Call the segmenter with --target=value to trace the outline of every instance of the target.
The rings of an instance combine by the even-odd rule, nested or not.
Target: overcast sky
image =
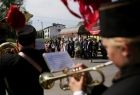
[[[24,0],[24,5],[27,11],[28,11],[32,14],[34,15],[32,19],[30,20],[33,20],[33,24],[37,29],[38,30],[42,28],[42,26],[43,24],[43,28],[47,27],[48,26],[52,25],[52,23],[58,23],[66,25],[68,27],[72,27],[76,25],[77,25],[78,22],[82,20],[75,17],[71,14],[69,12],[66,8],[61,1],[62,0]],[[73,1],[71,0],[67,0],[70,1],[70,5],[71,9],[75,11],[75,12],[79,12],[78,10],[78,6],[77,3],[73,3]],[[42,22],[42,25],[41,24]]]

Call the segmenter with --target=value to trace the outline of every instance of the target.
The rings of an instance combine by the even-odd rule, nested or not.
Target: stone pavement
[[[105,77],[105,82],[103,83],[107,86],[110,86],[111,85],[111,81],[114,75],[117,70],[117,69],[114,65],[110,65],[106,67],[99,69],[104,73]],[[71,91],[62,91],[64,90],[60,89],[59,84],[60,82],[59,81],[55,81],[55,84],[53,88],[52,89],[44,90],[44,92],[45,94],[43,95],[72,95]],[[91,64],[91,60],[87,60],[81,59],[75,58],[77,59],[73,59],[75,63],[82,63],[88,66],[89,67],[95,66],[106,62],[109,60],[105,59],[93,59],[93,61]],[[96,72],[90,72],[93,78],[96,79],[100,80],[101,79],[98,73]],[[60,74],[55,74],[58,75]]]

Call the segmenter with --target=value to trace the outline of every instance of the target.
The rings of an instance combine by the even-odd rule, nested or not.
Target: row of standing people
[[[78,39],[74,40],[73,39],[73,38],[66,40],[65,41],[63,37],[62,39],[56,40],[55,41],[51,40],[45,42],[45,48],[46,52],[64,51],[67,51],[71,57],[75,57],[87,59],[92,58],[97,58],[99,50],[101,52],[102,58],[107,58],[107,54],[105,49],[101,42],[101,40],[98,41],[98,43],[96,39],[93,40],[89,39],[82,39],[79,41]]]

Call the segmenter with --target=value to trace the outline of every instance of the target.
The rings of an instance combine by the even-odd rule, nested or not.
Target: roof
[[[93,27],[93,30],[92,31],[88,31],[86,30],[84,25],[79,26],[70,28],[65,28],[61,30],[59,34],[62,35],[76,34],[81,35],[90,35],[90,34],[94,35],[98,35],[100,31],[99,27],[97,26],[98,27]]]
[[[74,27],[70,28],[65,28],[60,31],[60,35],[73,34],[77,34],[79,29],[79,27]]]

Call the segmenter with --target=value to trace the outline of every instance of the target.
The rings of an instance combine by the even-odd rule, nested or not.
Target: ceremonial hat
[[[140,4],[140,0],[118,0],[118,1],[106,4],[101,6],[100,9],[100,26],[101,30],[100,35],[103,37],[109,38],[116,37],[124,37],[131,38],[135,37],[140,36],[140,10],[139,12]]]
[[[35,41],[36,35],[37,33],[35,28],[31,25],[26,25],[15,33],[17,33],[17,38],[19,42],[23,45],[29,45],[31,42]]]

